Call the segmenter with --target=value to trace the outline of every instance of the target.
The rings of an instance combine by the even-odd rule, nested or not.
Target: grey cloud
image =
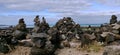
[[[0,3],[2,3],[6,8],[16,10],[26,10],[35,11],[39,11],[44,9],[48,9],[50,12],[54,12],[59,11],[60,12],[64,10],[66,11],[63,12],[69,12],[67,11],[65,10],[71,9],[72,9],[72,11],[76,10],[80,9],[79,10],[90,5],[91,4],[86,1],[82,0],[43,0],[45,1],[41,0],[27,0],[23,1],[19,0],[11,0],[5,1],[1,0]]]
[[[103,4],[107,6],[114,6],[112,5],[117,6],[120,4],[120,1],[118,0],[94,0],[90,1],[92,0],[10,0],[4,1],[6,0],[0,0],[0,7],[1,5],[4,9],[3,8],[0,12],[6,11],[8,12],[11,10],[18,10],[23,11],[21,10],[26,11],[26,10],[29,11],[33,11],[37,14],[38,14],[40,13],[37,13],[37,11],[41,11],[46,9],[49,10],[47,11],[51,13],[55,13],[59,14],[57,16],[58,19],[53,18],[55,19],[53,20],[58,20],[60,18],[64,16],[68,16],[78,19],[79,17],[82,18],[88,18],[88,19],[81,19],[82,21],[79,21],[83,23],[87,21],[83,21],[86,20],[89,20],[89,18],[89,17],[93,16],[97,16],[95,18],[97,18],[99,14],[100,17],[102,15],[101,19],[105,15],[120,14],[120,11],[112,11],[114,10],[102,11],[103,10],[99,11],[95,10],[96,11],[86,12],[82,12],[88,10],[89,10],[92,5],[93,7],[92,1],[94,1],[99,2],[97,3]],[[50,14],[43,15],[41,14],[39,15],[43,16],[47,16],[48,19],[49,15]],[[91,16],[85,17],[81,17],[79,16],[83,16],[86,15],[91,15]],[[32,21],[32,18],[24,16],[20,16],[23,17],[30,18]],[[53,21],[49,19],[48,21]],[[16,18],[19,18],[17,15]],[[14,17],[10,17],[11,18],[14,18],[15,16]],[[4,18],[10,18],[8,17],[6,17]],[[102,19],[99,21],[103,20],[105,19]],[[8,9],[9,11],[7,11]],[[27,18],[26,20],[28,20]],[[95,20],[97,19],[93,19]],[[98,18],[97,20],[99,20]],[[105,22],[107,22],[106,20]],[[112,1],[114,2],[111,2]]]
[[[120,0],[94,0],[97,1],[99,3],[101,3],[105,5],[112,6],[120,6]]]
[[[3,1],[5,0],[0,0],[0,4],[2,4],[4,8],[5,8],[9,10],[21,10],[36,11],[41,11],[47,9],[48,9],[49,12],[55,13],[59,13],[61,15],[70,15],[74,14],[85,15],[94,14],[92,15],[97,14],[95,13],[102,15],[100,14],[104,13],[104,15],[108,15],[108,13],[111,13],[112,15],[111,11],[109,12],[103,12],[105,11],[99,12],[93,12],[95,11],[87,13],[82,12],[80,11],[88,10],[89,10],[89,9],[92,5],[91,0],[43,0],[45,1],[41,0],[24,0],[26,1],[22,0],[11,0]],[[109,0],[92,0],[103,4],[104,4],[108,5],[107,4],[115,5],[113,4],[117,5],[120,4],[119,2],[120,2],[119,0],[114,0],[115,1],[112,0],[110,1],[113,1],[112,4],[111,3]],[[114,12],[115,14],[118,12]],[[4,10],[6,9],[2,9]]]
[[[70,12],[69,13],[73,12],[71,13],[75,12],[73,13],[79,13],[77,11],[89,10],[89,9],[92,5],[91,0],[11,0],[3,1],[5,0],[0,0],[0,4],[1,4],[5,7],[3,8],[14,10],[23,10],[36,11],[40,11],[46,9],[48,9],[49,12],[58,13],[64,13],[62,14],[66,13]],[[118,0],[92,0],[98,2],[98,3],[102,3],[103,4],[112,6],[113,5],[120,5],[120,1]]]
[[[32,24],[33,24],[33,22],[34,16],[29,16],[17,15],[6,15],[8,16],[4,15],[0,15],[0,20],[1,18],[0,22],[0,26],[1,24],[10,25],[17,25],[20,18],[24,18],[25,22],[27,25]]]

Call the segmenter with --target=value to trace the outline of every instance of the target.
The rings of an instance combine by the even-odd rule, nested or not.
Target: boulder
[[[36,47],[44,47],[45,43],[47,40],[48,35],[45,33],[33,33],[31,39],[33,43],[34,43]]]
[[[9,51],[9,49],[7,45],[0,44],[0,53],[8,53]]]
[[[25,39],[27,34],[25,34],[27,33],[19,30],[15,30],[13,33],[13,35],[16,39],[20,40]]]
[[[48,45],[46,45],[45,48],[41,48],[33,47],[31,49],[30,55],[54,55],[54,51],[55,51],[53,47],[54,46]]]
[[[115,29],[119,29],[120,27],[120,25],[115,23],[116,24],[110,24],[114,26],[111,28]]]
[[[38,32],[40,28],[37,26],[35,26],[32,31],[33,32],[38,33]]]
[[[81,35],[81,46],[82,48],[86,46],[91,44],[94,40],[93,39],[97,37],[90,35],[86,33],[84,33],[82,37]]]
[[[33,33],[32,36],[32,40],[31,40],[33,43],[34,44],[31,50],[31,53],[29,54],[34,55],[53,55],[55,50],[54,47],[49,40],[47,40],[48,35],[45,33]]]
[[[104,32],[100,35],[103,37],[106,37],[110,32]]]

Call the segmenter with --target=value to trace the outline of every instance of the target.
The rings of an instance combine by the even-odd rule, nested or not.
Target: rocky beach
[[[8,27],[3,29],[0,29],[0,55],[120,55],[120,21],[117,20],[117,16],[116,15],[112,15],[110,19],[109,23],[105,24],[101,24],[100,26],[92,26],[90,25],[86,27],[84,27],[79,24],[77,24],[74,20],[73,22],[73,18],[69,17],[64,17],[56,22],[55,25],[54,24],[51,28],[48,22],[46,22],[46,18],[44,17],[43,16],[41,20],[38,14],[34,19],[34,27],[32,28],[27,28],[26,25],[24,18],[20,18],[17,25],[13,27],[13,26]]]

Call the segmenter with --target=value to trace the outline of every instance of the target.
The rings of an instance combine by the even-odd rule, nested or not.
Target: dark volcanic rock
[[[116,15],[112,15],[112,16],[110,20],[110,24],[113,24],[117,22],[117,16]]]
[[[38,26],[40,25],[40,20],[38,15],[37,15],[34,20],[35,24],[33,25]]]
[[[13,31],[13,35],[16,39],[20,40],[25,39],[25,37],[27,34],[27,30],[26,25],[23,18],[22,18],[18,20],[20,21],[19,22],[15,28],[14,33]]]
[[[26,32],[18,31],[20,30],[16,30],[13,32],[13,36],[17,39],[19,40],[27,38],[25,36],[27,35]]]
[[[31,55],[53,55],[55,51],[54,47],[49,40],[47,40],[48,35],[44,33],[37,33],[35,34],[31,34],[33,35],[32,40],[34,44],[34,45],[31,50]]]
[[[8,53],[9,51],[9,50],[8,46],[0,44],[0,52],[3,53]]]
[[[39,16],[35,16],[37,17],[34,19],[35,25],[34,23],[35,26],[33,30],[33,32],[38,33],[47,33],[47,32],[49,29],[50,28],[48,23],[46,21],[44,17],[43,16],[42,20],[40,24]]]

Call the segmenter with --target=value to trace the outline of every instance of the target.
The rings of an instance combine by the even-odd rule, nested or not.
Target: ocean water
[[[81,27],[88,27],[89,25],[93,27],[98,27],[102,24],[80,24]],[[14,26],[16,25],[0,25],[0,28],[9,28],[11,26],[15,27]],[[27,28],[33,28],[35,26],[33,25],[27,25]],[[50,25],[51,28],[53,25]]]
[[[81,27],[88,27],[89,25],[93,27],[100,27],[101,24],[80,24]]]
[[[88,27],[89,25],[93,27],[100,27],[101,24],[80,24],[81,27]],[[28,28],[33,28],[35,26],[33,25],[27,25]],[[55,25],[50,25],[50,27],[54,26]]]

